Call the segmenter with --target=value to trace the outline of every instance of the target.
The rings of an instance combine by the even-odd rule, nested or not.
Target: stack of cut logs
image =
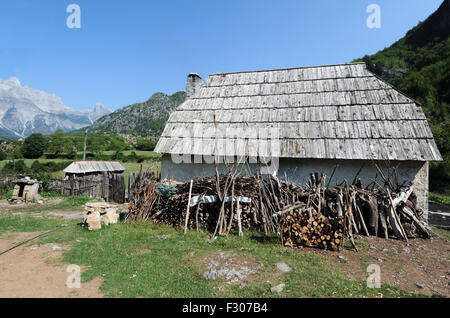
[[[397,184],[394,170],[387,178],[377,165],[378,172],[370,184],[364,187],[358,177],[359,171],[351,184],[345,180],[341,184],[330,187],[324,174],[312,173],[308,184],[301,186],[289,180],[286,174],[283,181],[275,177],[257,175],[242,177],[238,166],[228,166],[228,174],[222,176],[217,172],[215,177],[201,177],[186,183],[171,186],[166,184],[159,183],[152,174],[141,173],[138,181],[130,193],[129,212],[125,219],[133,220],[142,219],[184,228],[185,233],[188,228],[199,230],[201,228],[214,232],[214,236],[219,235],[227,235],[234,230],[242,237],[243,230],[252,230],[266,233],[279,233],[284,246],[303,246],[339,250],[347,238],[355,249],[354,235],[372,235],[386,238],[393,237],[406,241],[413,237],[430,238],[421,217],[421,210],[416,208],[416,199],[413,192],[413,185]]]
[[[338,250],[342,243],[344,232],[344,220],[337,218],[328,218],[311,208],[306,211],[306,212],[299,207],[294,210],[282,218],[281,227],[281,235],[282,241],[285,246],[296,247],[300,246],[311,247],[315,247],[333,250]]]

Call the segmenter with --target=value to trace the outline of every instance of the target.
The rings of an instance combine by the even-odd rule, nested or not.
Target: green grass
[[[141,222],[131,223],[121,223],[104,227],[98,231],[87,231],[73,221],[53,219],[36,219],[29,216],[14,217],[0,214],[0,233],[8,231],[32,231],[52,229],[63,223],[69,224],[66,228],[43,237],[37,243],[58,243],[70,245],[71,249],[63,252],[63,262],[81,265],[87,270],[82,273],[82,283],[100,276],[104,281],[100,289],[107,297],[377,297],[381,295],[388,297],[418,296],[393,286],[383,285],[381,289],[368,289],[364,281],[355,281],[347,279],[338,269],[329,265],[324,257],[281,247],[278,237],[274,236],[265,238],[259,233],[246,233],[242,239],[234,234],[211,242],[208,233],[189,231],[185,237],[181,231],[167,226]],[[202,274],[206,268],[203,260],[206,255],[217,254],[220,251],[230,251],[237,257],[248,259],[253,258],[256,262],[264,264],[248,286],[242,289],[237,285],[230,285],[220,279],[214,280],[206,280]],[[287,263],[293,270],[284,276],[275,268],[275,263],[280,261]],[[280,283],[286,283],[284,291],[278,295],[270,292],[270,287]],[[194,256],[188,255],[194,251]]]
[[[50,211],[63,210],[61,211],[68,210],[81,210],[84,208],[84,204],[92,200],[92,198],[85,196],[69,196],[64,198],[62,202],[58,203],[39,206],[35,206],[31,208],[29,207],[19,207],[13,210],[19,212],[25,212],[30,211],[35,212]]]
[[[146,158],[157,159],[161,158],[162,155],[154,152],[152,151],[131,150],[126,150],[122,152],[125,156],[126,156],[130,155],[133,151],[139,156],[145,156]],[[109,155],[111,155],[115,153],[115,151],[103,151],[102,154]]]
[[[54,219],[47,219],[37,218],[31,217],[27,215],[22,215],[14,216],[10,213],[0,212],[0,235],[6,232],[29,232],[44,231],[53,229],[63,224],[67,224],[66,220]]]
[[[450,240],[450,231],[448,230],[438,228],[434,227],[432,227],[433,232],[435,233],[439,236],[445,239]]]
[[[431,192],[429,195],[429,200],[430,200],[443,204],[450,205],[450,195],[435,193]]]

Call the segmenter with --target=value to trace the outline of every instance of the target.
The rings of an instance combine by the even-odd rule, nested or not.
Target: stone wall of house
[[[338,184],[345,180],[352,182],[359,169],[362,167],[359,177],[364,185],[370,184],[377,174],[377,169],[372,166],[372,162],[367,160],[342,160],[320,159],[301,159],[279,158],[278,178],[283,179],[287,176],[292,180],[301,184],[305,184],[309,179],[311,172],[316,172],[323,173],[328,177],[330,177],[335,166],[338,165],[331,181],[330,185]],[[397,172],[398,182],[409,186],[409,182],[413,182],[415,188],[414,192],[417,196],[418,207],[424,211],[424,219],[427,220],[428,214],[428,163],[416,161],[391,161],[390,165],[397,168]],[[175,164],[170,155],[165,154],[162,158],[162,163],[161,178],[181,182],[185,182],[201,176],[215,176],[215,165],[206,163],[194,163],[194,158],[191,156],[191,163],[185,163]],[[249,164],[249,168],[252,174],[257,173],[261,173],[261,164]],[[223,164],[219,166],[219,173],[227,173],[226,167]],[[385,162],[380,162],[380,166],[383,167],[388,164]],[[383,168],[385,175],[389,174],[387,170]],[[379,183],[383,181],[378,177]]]

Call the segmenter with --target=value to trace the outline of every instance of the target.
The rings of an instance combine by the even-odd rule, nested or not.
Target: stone
[[[96,230],[101,229],[101,222],[100,213],[98,212],[89,212],[85,215],[84,220],[84,226],[89,230]]]
[[[285,286],[285,284],[281,283],[283,284],[280,284],[276,286],[275,286],[270,289],[272,293],[281,293],[283,290]]]
[[[217,278],[218,274],[216,270],[212,269],[211,270],[204,272],[203,276],[207,279],[215,280]]]
[[[415,284],[417,288],[422,289],[424,288],[424,285],[423,284],[419,284],[417,283]]]
[[[115,224],[117,223],[119,218],[119,214],[117,213],[117,209],[113,208],[108,208],[107,210],[106,208],[106,213],[101,213],[101,220],[103,224],[107,225],[111,224]]]
[[[345,256],[341,255],[338,255],[338,258],[341,260],[346,261],[347,260]]]
[[[281,271],[285,273],[290,272],[292,270],[290,266],[283,262],[279,262],[277,263],[276,264],[277,268]]]
[[[109,223],[110,223],[107,215],[105,214],[100,216],[100,220],[103,225],[109,225]]]
[[[410,252],[410,248],[406,247],[403,248],[404,253],[409,254]]]
[[[106,202],[96,202],[94,203],[89,203],[85,204],[85,218],[84,225],[89,229],[100,229],[102,224],[106,225],[113,224],[117,223],[119,219],[119,215],[117,212],[117,206],[113,206]]]
[[[42,196],[37,193],[33,196],[33,201],[39,203],[39,202],[43,202]]]
[[[48,251],[58,251],[63,249],[61,245],[54,243],[49,243],[47,244],[42,245],[44,244],[39,245],[46,248],[47,248]]]

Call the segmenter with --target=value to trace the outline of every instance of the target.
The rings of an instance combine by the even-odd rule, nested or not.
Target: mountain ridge
[[[153,94],[147,101],[126,106],[119,109],[98,119],[92,126],[83,128],[82,127],[81,131],[89,130],[89,132],[98,133],[110,133],[135,134],[143,136],[155,136],[159,137],[163,130],[166,122],[171,112],[182,103],[186,99],[186,95],[185,91],[179,91],[171,95],[160,92]]]
[[[49,94],[44,91],[31,88],[27,86],[22,86],[18,77],[13,77],[6,80],[0,79],[0,138],[9,139],[23,138],[28,136],[33,133],[49,134],[59,129],[67,132],[87,126],[91,125],[97,119],[112,112],[102,104],[98,103],[94,106],[93,110],[76,110],[64,104],[60,98],[54,94]]]

